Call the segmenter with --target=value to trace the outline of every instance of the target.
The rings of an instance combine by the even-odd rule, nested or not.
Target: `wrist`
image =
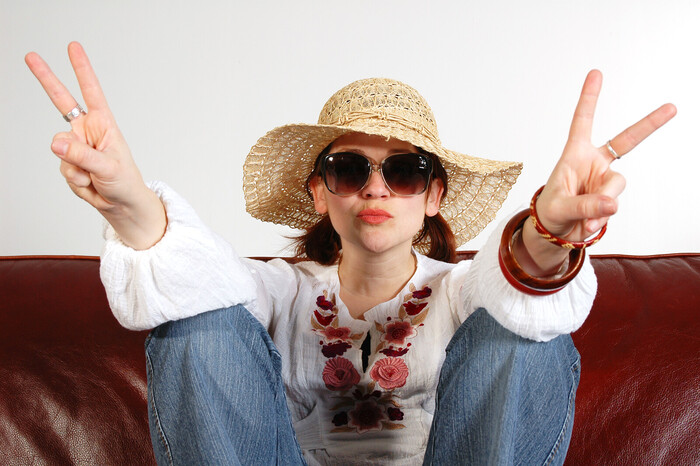
[[[536,295],[547,295],[555,293],[563,288],[576,277],[582,266],[585,258],[585,249],[574,249],[568,250],[568,262],[565,270],[561,273],[557,269],[557,277],[544,278],[532,275],[526,271],[515,255],[513,238],[517,238],[517,232],[521,231],[528,218],[528,210],[523,210],[511,219],[507,224],[502,234],[498,254],[499,265],[506,280],[515,288],[527,294]]]
[[[544,239],[535,229],[531,221],[531,217],[528,217],[519,233],[514,237],[513,252],[516,258],[526,272],[533,276],[542,277],[548,277],[557,273],[567,258],[569,251]]]
[[[124,244],[136,250],[145,250],[156,244],[164,236],[167,225],[167,217],[164,206],[159,197],[144,185],[134,200],[128,204],[114,204],[107,209],[99,210],[104,218],[110,223],[121,240]]]

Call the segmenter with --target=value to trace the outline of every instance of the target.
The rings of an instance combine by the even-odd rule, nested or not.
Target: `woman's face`
[[[386,186],[379,171],[374,171],[365,187],[357,193],[347,196],[339,196],[329,192],[320,176],[310,182],[316,211],[322,214],[328,214],[334,227],[341,239],[344,255],[354,248],[376,253],[380,253],[400,248],[410,251],[413,238],[422,227],[425,215],[432,216],[437,214],[443,189],[439,180],[433,180],[428,190],[420,195],[408,197],[394,195]],[[413,153],[418,152],[415,146],[404,141],[360,133],[350,133],[340,137],[333,142],[329,153],[352,152],[360,154],[378,164],[388,156],[399,153]]]

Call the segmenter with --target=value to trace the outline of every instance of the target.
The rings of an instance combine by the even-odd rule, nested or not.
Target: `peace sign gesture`
[[[139,249],[149,247],[160,239],[165,229],[165,214],[161,202],[145,185],[139,171],[132,158],[127,144],[118,127],[87,56],[80,44],[73,42],[68,47],[68,54],[87,107],[87,113],[81,112],[78,102],[58,79],[40,56],[33,52],[26,55],[25,62],[36,77],[57,109],[70,120],[71,131],[56,133],[50,149],[61,159],[61,172],[73,192],[97,209],[112,225],[125,243]]]
[[[625,177],[611,169],[611,163],[629,152],[647,137],[671,119],[676,113],[676,108],[671,104],[665,104],[620,133],[603,146],[596,146],[590,141],[595,110],[602,83],[602,74],[594,69],[587,76],[577,105],[564,151],[549,178],[545,187],[537,201],[536,207],[540,221],[547,230],[558,237],[571,241],[582,241],[604,226],[612,215],[616,213],[618,205],[617,199],[625,187]],[[523,233],[523,239],[533,256],[539,252],[557,250],[527,242],[527,238],[536,238],[537,234],[529,221]],[[559,247],[559,254],[553,254],[562,260],[566,253]]]

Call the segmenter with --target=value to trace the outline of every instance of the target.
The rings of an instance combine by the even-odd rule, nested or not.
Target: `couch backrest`
[[[26,258],[0,258],[0,464],[154,464],[147,424],[145,359],[142,351],[146,332],[131,332],[120,327],[111,315],[99,277],[98,258],[66,257],[30,257]],[[700,253],[650,257],[602,256],[592,258],[599,280],[599,293],[589,319],[573,337],[582,356],[582,376],[577,398],[575,426],[567,464],[700,464],[700,373],[697,366],[700,361]]]

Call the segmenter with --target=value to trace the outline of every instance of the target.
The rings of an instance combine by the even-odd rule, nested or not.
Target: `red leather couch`
[[[0,465],[58,464],[140,465],[154,463],[147,426],[145,361],[142,347],[147,332],[131,332],[120,327],[111,315],[99,277],[97,258],[71,257],[0,257]],[[700,464],[700,254],[677,254],[651,257],[599,256],[592,258],[599,280],[598,296],[589,319],[573,337],[582,356],[582,376],[576,402],[576,418],[567,465]]]

